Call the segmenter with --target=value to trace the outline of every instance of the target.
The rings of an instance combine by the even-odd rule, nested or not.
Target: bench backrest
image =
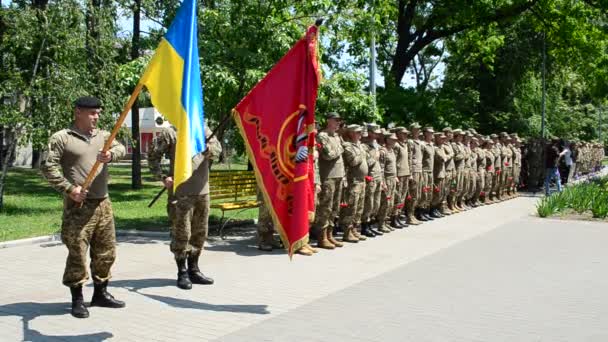
[[[246,198],[257,196],[257,184],[254,173],[253,171],[237,170],[233,171],[229,170],[227,171],[211,171],[209,176],[210,194],[211,200],[215,200],[230,199],[235,201]]]

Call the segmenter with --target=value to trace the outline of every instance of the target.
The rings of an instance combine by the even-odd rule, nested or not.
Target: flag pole
[[[105,143],[102,152],[107,152],[110,148],[118,132],[125,120],[127,115],[131,109],[143,87],[143,83],[138,83],[130,97],[122,112],[117,121],[108,139]],[[82,190],[86,190],[91,184],[101,163],[98,161],[96,161],[82,186]]]

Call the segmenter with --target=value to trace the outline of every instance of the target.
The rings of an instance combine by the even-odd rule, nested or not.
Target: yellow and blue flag
[[[202,86],[199,61],[197,29],[197,11],[196,0],[184,0],[166,34],[162,39],[140,81],[148,89],[153,104],[177,130],[177,139],[174,166],[174,190],[192,175],[192,157],[205,150],[205,136]]]

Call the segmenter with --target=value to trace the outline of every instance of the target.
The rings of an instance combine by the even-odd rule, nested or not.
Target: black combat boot
[[[430,208],[426,209],[426,208],[422,210],[422,215],[429,221],[435,220],[434,219],[430,214],[431,209]]]
[[[83,294],[81,285],[77,286],[71,287],[70,288],[72,299],[71,316],[78,318],[89,318],[89,312],[84,303]]]
[[[200,270],[198,264],[199,255],[192,256],[192,255],[187,258],[188,264],[188,275],[191,282],[195,284],[210,285],[214,283],[213,279],[204,275]]]
[[[415,218],[420,221],[424,222],[429,221],[423,214],[423,212],[420,208],[416,208],[415,211]]]
[[[394,228],[398,229],[402,229],[403,227],[397,220],[396,216],[392,216],[390,225]]]
[[[435,208],[434,208],[430,210],[430,217],[435,218],[440,218],[443,217],[439,214],[437,209]]]
[[[111,294],[107,292],[108,281],[105,281],[101,283],[94,283],[94,291],[93,296],[91,302],[91,306],[96,306],[110,308],[121,308],[125,307],[125,302],[115,299]]]
[[[362,223],[361,228],[361,234],[367,237],[373,238],[377,235],[375,234],[371,231],[369,223]]]
[[[383,233],[379,230],[380,228],[378,224],[377,220],[373,223],[369,223],[368,226],[370,231],[377,236],[381,236],[385,234]]]
[[[188,290],[192,288],[192,283],[188,275],[188,270],[186,266],[186,259],[176,259],[177,269],[178,267],[177,280],[177,286],[178,288]]]

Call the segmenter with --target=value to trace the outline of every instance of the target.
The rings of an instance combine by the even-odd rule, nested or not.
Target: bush
[[[571,209],[580,214],[587,212],[591,212],[594,218],[605,219],[608,215],[608,177],[590,179],[587,182],[568,187],[561,192],[544,198],[537,204],[537,212],[539,216],[544,218],[554,215],[567,209]]]

